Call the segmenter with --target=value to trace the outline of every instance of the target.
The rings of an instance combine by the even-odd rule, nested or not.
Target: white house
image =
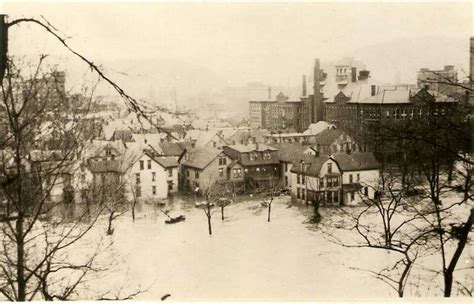
[[[348,154],[343,152],[339,152],[329,156],[323,156],[307,155],[301,160],[294,163],[291,170],[292,176],[291,190],[294,197],[301,202],[313,203],[319,200],[321,205],[352,205],[361,202],[363,198],[373,199],[375,195],[374,189],[379,181],[379,170],[380,166],[372,153],[363,152],[359,152]]]
[[[128,180],[129,186],[127,190],[129,200],[138,199],[144,201],[167,198],[169,193],[177,192],[178,188],[178,162],[175,156],[163,156],[157,155],[153,150],[144,150],[143,154],[134,162],[129,171],[128,176]]]

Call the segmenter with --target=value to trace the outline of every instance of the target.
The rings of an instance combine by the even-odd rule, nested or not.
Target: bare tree
[[[281,193],[282,187],[280,180],[277,180],[271,179],[268,186],[267,190],[264,195],[265,195],[262,205],[268,206],[267,207],[267,222],[271,222],[271,213],[272,203],[274,202],[274,198],[276,197]]]
[[[472,161],[467,153],[470,147],[469,123],[466,118],[471,109],[462,102],[456,106],[444,107],[435,102],[428,93],[418,101],[426,104],[422,109],[425,114],[420,119],[395,122],[380,126],[375,137],[384,149],[383,143],[402,144],[404,157],[401,162],[384,162],[379,189],[373,189],[382,195],[373,199],[363,198],[364,209],[342,210],[352,222],[342,227],[357,232],[361,242],[351,243],[338,239],[338,243],[345,246],[365,247],[394,252],[400,255],[400,259],[395,262],[389,267],[371,273],[391,286],[400,296],[404,296],[412,271],[416,268],[424,284],[430,284],[433,280],[428,274],[441,275],[444,284],[442,288],[444,296],[451,297],[453,284],[463,284],[453,278],[457,265],[468,241],[468,235],[472,227],[473,214],[472,195]],[[439,269],[432,265],[426,266],[423,262],[427,256],[439,256],[441,261]],[[334,234],[330,232],[332,240]]]

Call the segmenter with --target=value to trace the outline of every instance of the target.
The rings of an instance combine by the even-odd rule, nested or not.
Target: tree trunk
[[[444,272],[444,285],[445,283],[444,297],[449,297],[451,296],[453,280],[453,274],[458,261],[463,251],[468,239],[468,235],[472,227],[474,219],[474,208],[471,208],[470,215],[466,222],[460,230],[460,232],[458,236],[459,240],[458,245],[454,254],[447,268]]]
[[[269,203],[268,206],[268,217],[267,221],[270,222],[271,220],[271,203]]]
[[[208,222],[208,229],[209,235],[212,235],[212,231],[211,216],[209,215],[207,216]]]
[[[112,227],[113,216],[114,216],[115,211],[111,211],[109,216],[108,223],[107,235],[112,235],[114,231]]]
[[[132,204],[132,209],[131,211],[133,224],[135,221],[135,210],[136,202],[134,199],[134,202]]]
[[[16,224],[17,259],[17,280],[18,296],[17,301],[26,301],[26,285],[25,276],[24,259],[25,255],[24,248],[23,225],[23,221],[24,217],[23,214],[19,214]]]

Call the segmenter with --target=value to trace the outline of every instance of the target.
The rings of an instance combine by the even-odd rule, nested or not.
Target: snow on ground
[[[122,258],[120,275],[131,284],[138,284],[143,288],[149,287],[148,291],[138,296],[137,300],[156,300],[170,292],[172,301],[207,300],[266,300],[295,301],[335,299],[348,300],[397,296],[388,287],[365,272],[350,269],[350,267],[375,268],[385,265],[387,260],[376,250],[353,248],[344,248],[328,241],[320,231],[309,229],[304,223],[308,210],[301,211],[296,207],[286,208],[288,197],[281,197],[272,205],[272,221],[267,223],[267,209],[262,207],[257,201],[234,204],[225,209],[226,218],[222,223],[219,210],[213,216],[213,236],[208,236],[207,221],[203,211],[192,206],[175,201],[170,215],[186,214],[186,221],[171,225],[164,224],[166,216],[151,206],[143,206],[134,224],[128,214],[115,222],[115,232],[112,237],[114,250]]]

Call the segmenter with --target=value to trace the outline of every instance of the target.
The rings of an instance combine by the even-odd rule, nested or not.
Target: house
[[[291,169],[294,162],[301,160],[304,156],[304,151],[308,148],[299,143],[279,143],[281,144],[276,144],[270,145],[278,150],[278,159],[281,165],[281,182],[283,186],[287,189],[291,189],[292,182],[291,175]]]
[[[214,182],[218,180],[228,180],[230,174],[228,166],[232,163],[232,159],[219,149],[202,147],[194,147],[186,150],[181,160],[180,178],[181,184],[181,188],[185,191],[195,191],[197,188],[201,190],[206,188]]]
[[[262,144],[254,143],[256,144],[224,146],[223,151],[232,161],[228,169],[230,174],[229,179],[235,182],[239,182],[243,183],[244,190],[266,187],[270,187],[275,184],[279,183],[281,171],[280,162],[278,158],[278,149]]]
[[[147,201],[167,198],[169,193],[175,193],[178,189],[178,160],[173,156],[166,156],[160,155],[151,149],[145,149],[142,154],[132,165],[127,173],[128,179],[127,195],[130,200],[138,199],[139,200]]]
[[[210,131],[196,130],[189,130],[185,137],[185,142],[189,143],[193,146],[199,147],[216,148],[221,148],[229,143],[221,136],[221,133],[215,130]]]
[[[343,151],[349,153],[360,149],[358,145],[355,140],[341,129],[326,129],[321,132],[315,136],[314,143],[307,151],[306,154],[321,155],[330,155],[330,154]]]
[[[299,161],[294,162],[291,170],[292,176],[292,195],[297,201],[309,203],[319,202],[322,206],[347,205],[351,205],[359,203],[363,198],[372,199],[375,197],[375,189],[378,183],[380,165],[372,153],[366,152],[357,152],[349,154],[343,152],[339,152],[332,155],[319,155],[309,154]]]
[[[106,160],[106,161],[89,159],[86,164],[87,169],[92,173],[92,179],[90,187],[91,191],[96,202],[101,203],[110,198],[118,198],[119,195],[125,193],[126,184],[123,177],[123,171],[119,160]]]
[[[342,184],[343,202],[346,204],[356,204],[362,201],[362,197],[373,199],[376,195],[375,190],[378,184],[380,176],[380,170],[381,166],[375,157],[373,153],[367,152],[356,152],[349,154],[343,152],[339,152],[332,155],[332,157],[337,163],[342,173]]]

